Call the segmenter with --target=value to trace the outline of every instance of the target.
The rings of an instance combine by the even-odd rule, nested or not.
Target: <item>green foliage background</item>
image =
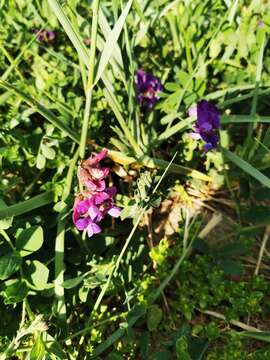
[[[92,10],[97,1],[15,0],[0,2],[0,164],[2,172],[0,187],[0,308],[2,324],[0,328],[0,359],[187,359],[268,359],[270,354],[269,341],[269,253],[265,252],[259,271],[255,270],[259,254],[268,238],[270,186],[269,129],[269,45],[270,19],[268,2],[263,0],[208,0],[100,1],[98,15]],[[117,204],[123,209],[121,219],[104,222],[104,232],[89,240],[74,228],[71,219],[74,196],[77,191],[76,172],[79,156],[78,144],[86,157],[104,147],[109,149],[108,165],[113,169],[111,180],[118,188]],[[202,145],[189,136],[194,120],[188,117],[188,108],[202,98],[216,103],[221,113],[221,145],[215,152],[202,153]],[[152,111],[142,111],[136,101],[134,74],[139,67],[160,78],[164,87],[160,100]],[[180,205],[178,213],[179,228],[169,235],[151,230],[151,223],[162,222],[162,203],[167,197]],[[54,41],[37,41],[34,30],[54,30]],[[222,214],[222,220],[203,237],[202,230],[209,228],[213,210]],[[91,63],[91,51],[96,45],[90,30],[96,16],[98,21],[96,55]],[[92,97],[89,115],[85,104],[90,92]],[[91,68],[94,72],[93,89],[89,84]],[[86,124],[86,144],[83,137],[82,124]],[[198,210],[194,204],[198,201],[205,205]]]

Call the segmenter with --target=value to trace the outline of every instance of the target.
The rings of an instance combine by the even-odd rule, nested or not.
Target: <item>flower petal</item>
[[[94,220],[100,215],[100,212],[98,208],[94,205],[90,206],[88,209],[88,213],[91,219]]]
[[[197,105],[195,105],[189,108],[188,113],[189,117],[192,117],[197,118]]]
[[[91,221],[91,219],[89,218],[84,218],[77,220],[75,224],[76,228],[81,231],[87,228],[89,224]]]
[[[119,217],[120,213],[121,213],[121,209],[120,208],[116,206],[112,206],[108,211],[108,214],[111,216],[116,218]]]
[[[102,160],[107,156],[108,152],[108,150],[104,148],[102,151],[93,156],[92,154],[87,160],[82,161],[82,163],[81,163],[83,167],[85,166],[96,167],[99,163]]]
[[[101,232],[102,231],[100,227],[96,224],[94,223],[90,223],[87,228],[87,231],[89,238],[93,236],[93,235]]]

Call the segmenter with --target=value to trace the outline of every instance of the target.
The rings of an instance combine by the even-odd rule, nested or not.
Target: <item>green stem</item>
[[[69,340],[73,339],[81,335],[83,335],[89,332],[94,328],[96,328],[116,320],[120,318],[124,318],[126,317],[128,313],[126,312],[122,313],[117,315],[115,315],[96,324],[86,327],[83,329],[73,334],[72,334],[66,338],[65,337],[65,342]]]
[[[2,235],[9,245],[14,252],[16,251],[16,249],[8,235],[5,231],[6,230],[0,230],[0,234]]]
[[[100,293],[92,311],[92,313],[96,311],[100,305],[101,302],[106,292],[109,287],[111,280],[113,276],[117,271],[119,267],[123,257],[138,226],[143,216],[149,207],[151,203],[151,196],[150,199],[148,203],[142,208],[138,216],[137,220],[132,229],[125,243],[109,276],[106,283],[102,289]],[[154,195],[157,191],[162,181],[167,173],[169,169],[172,165],[173,161],[178,153],[175,153],[173,157],[161,176],[154,189],[153,190],[151,195]]]
[[[264,29],[258,29],[259,35],[260,35],[259,42],[259,47],[260,49],[258,54],[257,65],[256,78],[255,87],[253,92],[253,96],[251,106],[250,114],[251,116],[255,116],[257,109],[258,98],[259,88],[261,82],[261,78],[263,66],[263,59],[264,51],[266,43],[266,37]],[[252,148],[252,139],[253,131],[255,128],[257,124],[256,122],[249,124],[247,138],[244,149],[244,157],[248,158],[247,159],[247,160],[251,160],[251,158],[254,152]]]
[[[64,288],[62,285],[64,281],[64,256],[65,234],[65,223],[60,220],[57,227],[57,233],[55,245],[55,275],[54,288],[56,303],[55,312],[57,317],[60,322],[64,323],[66,319],[66,308],[65,301]]]
[[[58,319],[61,323],[65,323],[66,319],[66,310],[64,289],[63,285],[64,279],[64,272],[65,266],[64,261],[65,239],[65,228],[66,222],[64,216],[68,209],[66,205],[59,215],[58,219],[57,230],[57,234],[55,244],[55,273],[54,290],[56,302],[55,312]],[[65,188],[62,195],[62,201],[64,202],[67,198],[70,192],[72,181],[73,176],[79,153],[79,148],[75,154],[72,160],[67,174]]]
[[[89,61],[88,80],[86,90],[86,100],[84,116],[82,129],[80,143],[80,157],[84,159],[87,138],[87,134],[90,115],[91,110],[92,94],[94,82],[94,70],[96,50],[97,32],[98,22],[99,0],[94,0],[93,5],[93,14],[91,34],[91,44]]]

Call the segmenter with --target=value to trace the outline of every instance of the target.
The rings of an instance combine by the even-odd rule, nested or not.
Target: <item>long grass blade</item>
[[[0,79],[0,87],[2,87],[19,95],[30,107],[35,109],[39,113],[43,116],[57,128],[61,130],[67,134],[71,139],[77,143],[79,143],[79,138],[77,134],[72,130],[63,122],[50,110],[48,109],[32,97],[16,87]]]
[[[249,115],[248,115],[225,115],[221,117],[221,122],[222,124],[239,123],[270,123],[270,116]]]
[[[194,121],[194,119],[192,119],[188,118],[179,122],[163,132],[158,138],[158,141],[163,141],[169,138],[178,132],[186,128],[191,125]]]
[[[35,196],[30,199],[18,203],[10,206],[8,207],[0,208],[0,219],[18,216],[26,213],[49,204],[53,202],[54,198],[53,193],[51,192],[45,192],[45,193]]]
[[[80,36],[76,30],[75,30],[67,16],[65,14],[58,0],[48,0],[48,2],[54,13],[63,27],[65,31],[70,39],[77,52],[79,56],[88,67],[89,59],[89,55],[86,47],[82,41]]]
[[[63,27],[66,33],[73,45],[77,51],[79,56],[88,69],[89,66],[89,55],[85,46],[80,36],[67,17],[59,3],[58,0],[49,0],[49,3],[58,19]],[[114,107],[112,109],[117,116],[118,122],[120,118],[119,115],[120,114],[122,120],[123,118],[120,112],[121,107],[119,103],[115,97],[113,97],[111,86],[110,82],[106,76],[103,68],[103,71],[100,71],[100,76],[102,80],[111,99],[109,105]],[[127,126],[126,127],[126,133],[129,132],[129,136],[128,138],[130,143],[134,150],[137,155],[142,155],[142,152],[139,146],[136,142],[132,135]],[[104,64],[107,58],[106,54],[106,59],[104,54]],[[122,126],[125,126],[122,121]],[[118,109],[118,111],[115,110]]]
[[[232,162],[240,168],[246,173],[257,180],[263,185],[269,188],[270,188],[270,179],[246,161],[241,158],[235,154],[224,148],[222,148],[222,151],[226,158]]]

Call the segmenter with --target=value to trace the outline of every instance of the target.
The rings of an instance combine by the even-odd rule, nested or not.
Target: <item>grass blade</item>
[[[113,29],[110,33],[106,40],[98,65],[96,77],[94,83],[94,85],[98,82],[106,67],[111,57],[116,45],[121,32],[125,23],[125,21],[131,7],[132,3],[133,0],[129,0],[126,6],[122,12]]]
[[[171,127],[163,132],[163,133],[159,135],[158,140],[159,141],[163,141],[167,139],[175,134],[181,130],[187,127],[194,122],[194,119],[187,118],[187,119],[181,121]]]
[[[251,332],[253,331],[244,331],[237,334],[244,337],[251,338],[258,340],[260,340],[266,342],[270,342],[270,333],[269,331]]]
[[[36,196],[28,200],[12,205],[8,207],[0,208],[0,219],[21,215],[31,211],[38,208],[42,207],[51,203],[54,201],[54,197],[52,192],[46,192],[44,193]]]
[[[270,123],[270,116],[249,115],[223,115],[225,116],[221,116],[221,122],[222,124],[239,123],[259,123],[257,122],[264,123]]]
[[[221,149],[223,153],[227,158],[229,160],[232,162],[252,177],[259,181],[261,184],[269,188],[270,188],[270,179],[250,164],[235,154],[224,148]]]
[[[80,36],[69,20],[66,15],[63,11],[58,1],[56,0],[49,0],[49,3],[58,19],[62,25],[66,33],[76,50],[83,63],[89,68],[89,55],[85,46],[82,41]],[[120,122],[123,118],[119,110],[121,107],[117,100],[112,93],[110,81],[107,78],[103,71],[101,71],[100,76],[104,84],[109,95],[111,100],[109,104],[114,112],[116,117]],[[123,120],[122,124],[126,129],[126,133],[130,133],[128,138],[131,145],[137,154],[143,155],[141,150],[139,146],[136,142],[128,128]]]
[[[75,30],[70,21],[65,14],[60,4],[59,4],[58,0],[48,0],[48,2],[54,13],[63,27],[67,35],[70,39],[78,54],[78,55],[88,67],[89,57],[86,47],[82,41],[80,36],[76,30]]]
[[[71,139],[77,143],[79,143],[79,139],[76,133],[72,130],[63,122],[50,110],[48,109],[31,96],[26,94],[21,90],[14,86],[0,79],[0,86],[19,95],[29,106],[35,109],[50,122],[57,128],[61,130],[67,134]]]
[[[98,17],[99,26],[104,36],[105,40],[109,38],[111,31],[112,31],[110,26],[104,13],[101,6],[99,13],[99,19]],[[122,54],[119,46],[117,42],[116,42],[114,46],[113,54],[112,55],[122,70],[123,68],[123,63]],[[102,46],[103,52],[104,50],[104,44],[103,42]]]
[[[125,327],[120,328],[117,330],[104,341],[99,345],[97,347],[94,351],[92,357],[95,358],[101,354],[118,340],[126,333],[127,329],[132,327],[137,321],[139,319],[146,314],[146,306],[142,305],[137,305],[128,313],[128,317],[127,322]]]
[[[119,124],[131,146],[134,150],[136,154],[140,156],[144,154],[143,153],[139,146],[132,135],[130,130],[121,114],[115,97],[112,91],[108,91],[108,87],[103,90],[103,93],[110,106],[114,113],[119,123]]]
[[[85,155],[85,151],[87,139],[89,123],[91,112],[92,96],[94,85],[94,71],[96,55],[96,46],[98,26],[99,0],[93,0],[93,13],[91,31],[91,46],[89,60],[88,72],[87,83],[85,91],[86,99],[84,114],[83,122],[82,126],[80,142],[80,157],[83,159]]]

